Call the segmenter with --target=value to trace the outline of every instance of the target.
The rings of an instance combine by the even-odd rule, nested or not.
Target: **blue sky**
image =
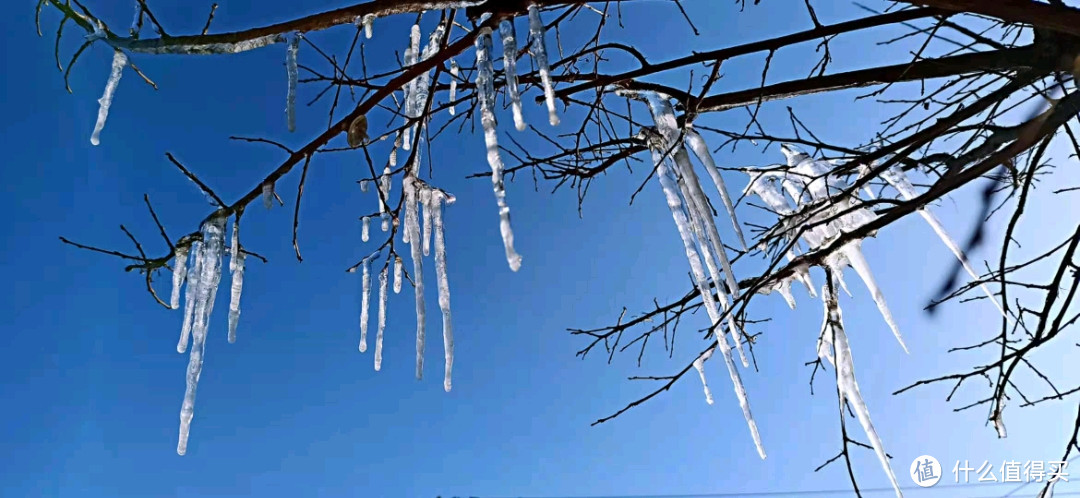
[[[283,45],[228,57],[135,57],[135,62],[161,86],[157,92],[126,72],[98,148],[88,144],[111,54],[101,46],[87,50],[72,73],[69,96],[52,59],[52,38],[36,38],[30,6],[0,18],[9,77],[3,79],[3,133],[9,166],[0,171],[6,220],[0,269],[12,289],[2,304],[7,359],[0,368],[1,496],[571,496],[778,492],[847,489],[842,465],[812,470],[839,450],[835,395],[826,375],[812,397],[807,385],[821,306],[796,287],[799,309],[790,312],[778,296],[760,297],[752,311],[770,317],[756,351],[760,372],[743,374],[769,459],[758,460],[721,365],[708,365],[717,405],[707,406],[695,378],[615,420],[592,428],[588,424],[648,391],[649,386],[625,381],[627,375],[667,374],[681,368],[704,344],[684,328],[672,361],[657,346],[637,369],[630,354],[607,365],[599,355],[582,361],[573,354],[585,344],[564,329],[609,324],[624,306],[636,311],[687,291],[686,262],[659,189],[651,182],[633,205],[626,204],[645,171],[614,170],[592,186],[580,220],[572,192],[535,192],[526,174],[508,186],[522,271],[510,273],[503,257],[490,182],[463,177],[487,169],[480,135],[446,136],[435,147],[432,182],[458,196],[445,217],[457,349],[453,392],[441,391],[441,341],[430,335],[425,380],[413,379],[414,310],[410,289],[391,297],[383,372],[373,372],[371,352],[357,353],[360,278],[342,271],[378,245],[361,243],[358,216],[373,210],[376,200],[353,183],[367,167],[355,153],[321,155],[312,164],[301,210],[300,244],[306,260],[296,263],[289,240],[298,170],[277,186],[287,207],[251,209],[244,218],[244,245],[270,259],[269,265],[249,259],[237,344],[226,344],[226,298],[219,299],[211,325],[188,455],[176,456],[175,445],[187,357],[174,351],[182,314],[154,305],[138,276],[123,273],[120,261],[63,246],[56,236],[128,251],[122,222],[155,254],[163,251],[141,197],[147,193],[171,236],[189,232],[211,209],[203,197],[163,156],[170,151],[229,201],[245,193],[283,158],[271,147],[230,142],[229,135],[268,136],[298,147],[326,122],[323,104],[300,109],[296,134],[285,132]],[[891,392],[913,381],[985,361],[987,356],[944,354],[945,349],[982,340],[998,323],[986,302],[947,307],[931,318],[920,311],[952,260],[921,220],[909,217],[864,245],[912,353],[904,355],[853,274],[853,298],[841,298],[861,387],[902,484],[911,459],[929,453],[949,468],[956,461],[1057,460],[1075,417],[1075,400],[1005,412],[1010,438],[998,441],[978,410],[952,414],[943,385],[892,397]],[[707,39],[693,39],[671,6],[644,2],[624,8],[626,28],[611,37],[635,42],[657,61],[683,53],[686,46],[717,47],[805,28],[809,20],[778,7],[690,6]],[[851,92],[796,101],[796,111],[831,140],[857,142],[889,111],[875,104],[850,105]],[[236,1],[221,5],[214,22],[216,31],[239,29],[340,6],[331,2]],[[1030,208],[1022,229],[1034,252],[1071,228],[1077,203],[1051,195]],[[366,50],[369,66],[386,68],[407,42],[407,20],[379,21]],[[834,42],[835,70],[904,57],[902,46],[867,49],[855,38]],[[158,1],[155,12],[172,33],[200,30],[208,6]],[[971,188],[934,208],[958,239],[967,233]],[[760,79],[760,57],[726,63],[720,90],[741,88]],[[782,160],[778,150],[740,149],[717,157],[725,165],[763,165]],[[912,496],[1001,496],[1012,487],[974,485],[907,492]],[[872,452],[859,451],[854,464],[862,486],[888,486]],[[778,54],[770,82],[795,77],[806,51]],[[1069,338],[1043,364],[1071,387],[1065,368],[1076,340]],[[129,23],[131,6],[100,2],[89,6],[117,27]],[[352,35],[347,27],[315,37],[326,48],[341,47]],[[818,7],[823,23],[852,17],[854,9]],[[430,288],[428,330],[439,330],[434,290]],[[710,120],[733,127],[745,117],[737,110]],[[784,119],[784,103],[765,109],[765,118]],[[311,48],[301,47],[301,64],[319,64]],[[59,17],[47,10],[42,27],[54,31]],[[743,205],[744,222],[768,219]],[[299,102],[309,101],[319,90],[302,85]],[[538,126],[545,121],[538,106],[525,115]],[[69,30],[62,53],[71,54],[77,35]],[[741,189],[746,178],[732,173],[730,187]],[[961,404],[985,393],[961,390]],[[1076,184],[1076,171],[1061,175],[1062,183]],[[508,114],[501,115],[503,132],[512,132]],[[161,275],[157,289],[168,292],[167,275]]]

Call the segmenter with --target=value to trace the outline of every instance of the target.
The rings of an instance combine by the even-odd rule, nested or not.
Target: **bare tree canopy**
[[[274,148],[281,157],[239,198],[225,198],[170,150],[165,158],[199,188],[213,206],[183,227],[165,227],[146,196],[145,206],[157,229],[154,245],[124,228],[135,252],[60,237],[65,244],[124,260],[125,271],[141,275],[151,299],[166,309],[184,309],[178,351],[191,351],[177,453],[186,451],[208,324],[228,254],[230,279],[229,342],[236,341],[244,270],[251,258],[266,259],[243,244],[239,234],[246,209],[292,205],[291,244],[297,260],[303,260],[302,207],[309,170],[330,154],[347,154],[366,165],[357,187],[372,209],[358,214],[367,247],[343,268],[362,278],[360,352],[366,352],[371,332],[376,370],[380,369],[388,295],[412,284],[416,313],[416,378],[423,376],[427,331],[425,285],[436,288],[444,353],[444,390],[451,391],[454,360],[450,281],[442,221],[456,197],[435,182],[440,143],[461,137],[484,145],[489,169],[465,174],[491,184],[495,200],[486,223],[498,223],[507,266],[515,272],[530,260],[515,247],[511,209],[521,192],[508,195],[507,184],[519,173],[544,189],[573,191],[581,212],[593,182],[627,173],[639,183],[629,203],[645,188],[663,193],[690,276],[684,295],[658,297],[648,310],[615,310],[612,323],[568,330],[583,342],[578,356],[636,355],[672,355],[679,325],[708,342],[666,374],[631,377],[651,384],[647,393],[593,422],[601,424],[659,396],[684,377],[699,377],[711,404],[706,363],[727,372],[758,455],[767,457],[742,375],[757,367],[753,349],[769,318],[750,305],[775,292],[795,309],[794,285],[821,302],[822,312],[810,379],[830,371],[843,441],[831,463],[842,459],[858,495],[850,447],[870,448],[900,497],[896,472],[860,391],[837,294],[854,286],[843,278],[853,268],[901,349],[908,346],[862,249],[862,242],[908,217],[927,223],[954,262],[925,310],[964,300],[978,313],[1000,317],[1000,328],[964,350],[982,351],[986,361],[915,382],[896,393],[940,383],[950,386],[949,403],[961,385],[978,384],[981,396],[957,401],[957,409],[982,409],[999,437],[1006,437],[1010,411],[1050,401],[1075,404],[1080,387],[1064,385],[1032,359],[1037,351],[1077,346],[1064,335],[1080,317],[1074,301],[1080,282],[1080,219],[1073,197],[1080,186],[1066,184],[1057,168],[1077,168],[1080,59],[1080,7],[1061,0],[967,0],[877,1],[862,7],[862,17],[822,23],[813,0],[789,1],[792,28],[716,47],[714,21],[687,14],[689,5],[706,2],[727,17],[757,8],[755,2],[608,0],[375,0],[230,32],[216,32],[216,3],[201,27],[182,35],[155,14],[152,1],[136,0],[132,24],[99,16],[95,5],[77,0],[38,0],[38,32],[54,36],[56,59],[66,81],[81,53],[106,47],[114,57],[90,141],[109,148],[108,114],[121,86],[168,84],[139,69],[138,62],[165,54],[227,56],[252,50],[276,50],[284,54],[285,117],[292,138],[229,137]],[[852,116],[849,109],[832,109],[830,118],[862,121],[863,136],[843,143],[799,109],[813,94],[840,93],[880,111],[877,116]],[[656,56],[655,40],[628,38],[623,21],[664,12],[664,25],[692,31],[702,42],[673,56]],[[1027,206],[1037,197],[1052,201],[1072,230],[1046,234],[1046,247],[1032,248],[1017,236]],[[937,202],[962,189],[978,192],[978,201],[963,210],[973,230],[959,242],[933,213]],[[327,113],[325,122],[297,120],[299,87],[318,89],[312,105]],[[737,147],[762,149],[764,165],[732,165],[727,158]],[[1061,435],[1065,461],[1079,448],[1080,405],[1075,430]],[[379,30],[385,19],[396,16],[412,23],[408,36]],[[374,68],[366,59],[374,50],[394,52],[397,65]],[[992,249],[996,259],[982,264],[966,256],[982,248]],[[348,32],[352,41],[344,45],[321,41],[332,32]],[[61,51],[61,39],[85,37],[71,55]],[[278,186],[288,176],[299,182],[294,198]],[[998,241],[987,226],[1000,220],[1006,229]],[[1050,496],[1055,482],[1045,482],[1039,496]],[[163,293],[159,279],[171,280],[171,292]],[[857,372],[873,371],[870,361],[862,361]],[[854,62],[835,55],[862,52]],[[882,45],[911,48],[880,53]],[[728,68],[757,66],[753,74]]]

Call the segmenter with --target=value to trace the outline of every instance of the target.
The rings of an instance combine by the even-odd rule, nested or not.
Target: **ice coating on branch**
[[[753,193],[763,200],[768,208],[780,216],[790,216],[794,210],[776,183],[776,177],[769,171],[748,170],[747,172],[751,177],[750,182],[744,191],[744,195]],[[809,294],[813,297],[817,296],[807,268],[801,268],[796,273],[798,279],[806,285]],[[785,256],[790,261],[796,257],[792,251],[788,251]],[[771,293],[774,287],[762,288],[762,293]],[[792,306],[791,300],[787,303]],[[786,301],[788,296],[784,295]]]
[[[710,176],[721,198],[743,250],[748,250],[740,225],[736,216],[732,200],[721,175],[702,136],[688,125],[685,129],[685,141],[695,155],[703,165]]]
[[[379,303],[376,341],[374,367],[375,371],[381,370],[383,342],[383,337],[386,321],[388,268],[384,265],[379,275]]]
[[[873,426],[867,406],[861,395],[856,381],[852,356],[847,337],[843,327],[842,314],[830,284],[826,283],[822,290],[825,312],[819,346],[819,356],[833,363],[836,371],[837,386],[841,396],[841,404],[845,399],[858,419],[885,472],[889,478],[897,496],[902,498],[902,494],[881,439]],[[832,354],[828,354],[828,349],[832,349]]]
[[[515,126],[518,131],[523,131],[527,128],[523,118],[521,98],[516,67],[517,48],[515,28],[512,19],[503,20],[499,24],[499,30],[503,51],[504,74],[506,79],[507,94],[510,98]]]
[[[697,370],[701,380],[707,404],[713,405],[714,399],[708,385],[704,369],[704,362],[712,356],[714,349],[710,349],[704,354],[695,359],[692,366]]]
[[[715,328],[714,335],[728,370],[736,396],[748,425],[753,440],[760,457],[765,459],[765,453],[755,421],[750,410],[747,396],[720,321],[720,314],[708,284],[698,251],[694,242],[694,236],[685,212],[678,188],[669,173],[669,160],[655,147],[650,147],[654,163],[657,167],[656,175],[664,193],[666,201],[671,212],[684,247],[694,281],[702,298],[711,323]]]
[[[236,331],[240,314],[240,301],[242,290],[244,274],[245,269],[244,264],[246,256],[240,248],[239,239],[239,223],[238,219],[234,219],[230,243],[230,271],[231,275],[230,304],[228,320],[228,343],[235,343],[236,339]]]
[[[957,258],[967,273],[976,281],[981,279],[960,247],[946,231],[938,218],[924,206],[918,212],[929,225],[942,241]],[[894,165],[886,169],[880,176],[898,191],[904,200],[910,200],[918,196],[916,189],[902,170]],[[994,294],[985,283],[980,283],[980,287],[990,300],[1003,316],[1007,316],[1007,314]]]
[[[367,215],[361,218],[362,226],[362,232],[361,237],[363,242],[369,242],[370,223],[370,219]]]
[[[177,452],[180,456],[185,454],[193,412],[196,392],[202,367],[207,329],[221,275],[222,257],[224,250],[224,233],[225,217],[215,217],[204,224],[202,228],[203,242],[200,246],[197,256],[197,265],[199,273],[191,328],[192,342],[186,377],[186,390],[180,414],[180,425]]]
[[[395,256],[394,263],[394,275],[393,290],[395,294],[400,293],[402,287],[403,275],[403,262],[400,256]]]
[[[373,22],[375,18],[374,14],[368,14],[364,15],[361,20],[362,25],[364,30],[365,38],[371,39],[373,35]]]
[[[422,215],[422,247],[424,256],[428,256],[430,252],[431,226],[431,220],[433,205],[433,191],[429,189],[422,189],[419,194],[420,204]]]
[[[296,92],[298,80],[298,66],[297,59],[299,47],[300,35],[297,33],[290,37],[287,45],[286,56],[286,63],[288,82],[287,100],[286,109],[288,129],[291,133],[295,131],[295,108]]]
[[[173,309],[179,309],[180,295],[181,288],[186,278],[189,250],[189,246],[176,247],[174,257],[174,265],[172,277],[172,288],[170,300],[170,307]]]
[[[271,209],[273,205],[274,191],[274,183],[270,182],[261,184],[262,195],[264,207],[267,209]]]
[[[422,377],[425,343],[425,326],[426,320],[425,315],[424,288],[421,244],[417,243],[420,236],[417,208],[418,196],[416,183],[414,177],[408,175],[403,182],[403,189],[405,197],[405,214],[404,229],[411,241],[410,250],[413,267],[412,279],[414,284],[417,326],[416,339],[416,376],[419,381]]]
[[[389,218],[386,214],[386,205],[389,201],[389,195],[391,188],[391,172],[388,165],[384,170],[378,181],[378,185],[379,195],[377,199],[381,216],[381,230],[385,233],[389,228]]]
[[[545,28],[540,16],[538,7],[534,4],[528,6],[529,27],[531,42],[531,53],[537,65],[545,95],[545,99],[549,115],[549,122],[553,127],[559,124],[555,101],[555,97],[546,48],[545,35]]]
[[[456,106],[455,104],[457,87],[460,70],[458,65],[452,57],[450,60],[450,71],[451,79],[450,77],[449,100],[450,104],[449,113],[452,117],[456,112]]]
[[[287,40],[282,34],[273,34],[233,43],[212,43],[190,44],[179,44],[169,40],[155,40],[155,44],[149,45],[145,42],[135,42],[118,45],[134,53],[163,54],[195,54],[199,55],[218,54],[233,54],[243,52],[281,42]]]
[[[504,167],[498,147],[495,114],[495,92],[493,84],[494,70],[490,55],[492,49],[491,28],[482,28],[474,43],[476,51],[477,69],[476,83],[487,152],[487,160],[492,171],[492,182],[499,212],[501,233],[508,265],[512,271],[518,271],[521,264],[521,256],[517,254],[514,248],[514,237],[510,221],[510,209],[506,202],[506,196],[503,175]],[[535,7],[530,7],[531,13]]]
[[[448,281],[446,255],[441,208],[441,204],[445,200],[447,204],[453,202],[453,197],[445,197],[443,192],[436,190],[431,192],[428,209],[431,213],[431,221],[434,233],[435,267],[438,291],[438,301],[442,316],[444,352],[444,391],[449,392],[452,386],[451,380],[454,357],[454,343],[451,319],[450,298],[450,291]]]
[[[188,347],[194,318],[195,304],[198,299],[198,292],[202,271],[202,264],[203,264],[201,247],[203,242],[197,240],[192,243],[191,248],[191,252],[193,261],[188,265],[188,271],[186,279],[185,306],[182,328],[177,348],[177,352],[182,353],[186,352]]]
[[[100,134],[104,127],[109,113],[110,107],[124,69],[128,61],[127,56],[120,50],[114,50],[114,53],[110,72],[103,95],[98,101],[99,107],[97,118],[91,137],[90,142],[96,146],[100,144]]]
[[[361,353],[365,352],[367,348],[367,333],[369,318],[370,273],[370,259],[365,257],[362,263],[362,283],[361,306],[360,328],[361,330],[360,340],[358,348]]]
[[[1006,428],[1004,424],[1002,415],[1005,403],[1004,399],[1001,398],[997,398],[997,408],[992,415],[990,419],[994,426],[998,437],[1001,438],[1006,438],[1007,436]]]

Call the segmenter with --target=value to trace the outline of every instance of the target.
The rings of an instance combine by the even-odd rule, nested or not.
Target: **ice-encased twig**
[[[400,293],[402,287],[403,277],[403,262],[400,256],[395,256],[394,261],[394,273],[393,290],[395,294]]]
[[[428,256],[430,252],[431,226],[431,211],[433,208],[433,192],[429,189],[422,189],[419,194],[421,212],[422,230],[422,248],[424,256]]]
[[[873,425],[867,406],[860,392],[856,381],[851,351],[843,325],[841,311],[831,284],[827,281],[822,290],[825,313],[821,336],[819,340],[819,356],[833,363],[836,371],[837,386],[841,396],[840,402],[842,407],[845,400],[854,412],[891,483],[898,498],[902,498],[902,494],[881,439]],[[833,351],[831,355],[826,351],[830,346]]]
[[[966,272],[976,281],[982,280],[960,247],[946,231],[940,221],[927,207],[922,207],[918,212],[959,261]],[[894,166],[882,173],[881,177],[896,189],[905,200],[910,200],[918,196],[914,186],[901,169]],[[978,285],[1003,316],[1008,316],[995,295],[983,281]]]
[[[295,110],[296,92],[298,80],[298,64],[297,59],[299,47],[300,35],[301,34],[297,33],[290,37],[287,45],[286,62],[288,81],[287,101],[286,108],[288,129],[291,133],[295,131]]]
[[[240,301],[242,290],[245,267],[244,265],[246,256],[240,248],[239,237],[239,219],[234,219],[230,244],[230,271],[231,275],[230,304],[228,320],[228,343],[235,343],[236,339],[236,333],[240,312]]]
[[[376,17],[372,14],[366,14],[361,18],[361,23],[363,27],[366,39],[371,39],[373,35],[373,22]]]
[[[198,258],[200,275],[191,329],[192,343],[186,377],[186,390],[180,414],[180,426],[177,453],[184,456],[186,451],[198,382],[201,374],[207,329],[221,275],[222,257],[224,250],[224,227],[226,218],[218,216],[205,223],[202,228],[203,240]]]
[[[362,284],[361,307],[360,327],[361,331],[360,340],[358,348],[361,353],[365,352],[367,348],[367,333],[369,318],[370,273],[369,267],[370,265],[370,258],[365,258],[362,262]]]
[[[123,72],[124,67],[127,65],[128,60],[123,51],[116,49],[114,53],[110,72],[103,95],[98,101],[99,107],[97,118],[90,140],[92,144],[96,146],[100,144],[100,134],[104,127],[110,110],[111,104]]]
[[[233,54],[248,51],[284,41],[286,37],[280,34],[273,34],[233,43],[207,43],[185,44],[175,43],[167,39],[161,39],[152,44],[148,44],[146,40],[133,41],[129,43],[118,43],[116,46],[130,51],[134,53],[207,55],[214,54]]]
[[[436,190],[431,192],[431,196],[429,209],[431,213],[430,220],[433,226],[434,236],[434,255],[437,280],[439,306],[442,314],[444,352],[444,391],[449,392],[452,386],[451,380],[454,357],[454,343],[451,319],[450,298],[450,290],[448,282],[444,229],[442,219],[441,204],[445,200],[448,205],[454,198],[444,196],[443,192]]]
[[[179,309],[180,295],[182,286],[186,278],[189,250],[189,246],[181,246],[175,248],[174,261],[174,265],[172,279],[172,289],[170,299],[170,307],[173,309]]]
[[[515,29],[512,18],[499,22],[499,29],[503,52],[504,73],[506,80],[507,94],[510,98],[515,126],[518,131],[523,131],[527,128],[523,118],[521,98],[516,67],[517,50]]]
[[[491,32],[490,28],[482,28],[474,43],[476,51],[477,69],[476,83],[487,152],[487,160],[492,172],[493,189],[499,210],[500,226],[507,262],[512,271],[519,271],[522,257],[514,250],[514,237],[510,221],[510,209],[505,199],[506,195],[503,176],[504,167],[498,147],[495,113],[495,92],[493,84],[494,71],[490,55],[492,49]]]
[[[379,303],[374,365],[375,372],[381,370],[383,342],[383,338],[386,322],[387,294],[388,268],[384,265],[379,275]]]
[[[732,200],[717,166],[703,138],[691,126],[686,126],[684,131],[686,142],[703,165],[713,181],[716,188],[720,195],[741,246],[745,252],[747,247],[742,230],[737,218]]]
[[[559,123],[555,101],[555,97],[546,48],[545,35],[545,28],[539,14],[539,9],[534,3],[528,6],[532,56],[538,67],[545,96],[545,100],[549,114],[549,124],[556,127]]]
[[[403,182],[403,189],[405,197],[405,224],[404,229],[414,242],[410,243],[410,250],[413,267],[412,279],[414,284],[417,326],[416,339],[416,376],[419,381],[422,377],[425,343],[425,310],[422,253],[421,245],[416,240],[420,238],[417,208],[418,199],[417,188],[414,177],[408,175]]]
[[[365,216],[361,218],[362,226],[362,235],[361,233],[362,242],[369,242],[370,222],[370,217]]]

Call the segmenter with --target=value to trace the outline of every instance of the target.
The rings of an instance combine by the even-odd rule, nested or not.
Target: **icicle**
[[[972,266],[961,248],[946,231],[940,221],[928,208],[924,207],[918,211],[923,218],[931,227],[943,242],[957,258],[967,273],[977,282],[982,279]],[[881,177],[896,189],[905,200],[910,200],[918,196],[915,188],[901,169],[894,166],[882,173]],[[1007,316],[1007,314],[994,294],[985,283],[980,283],[980,287],[990,300],[1003,316]]]
[[[431,224],[431,210],[435,208],[433,203],[434,199],[433,191],[429,189],[422,189],[419,194],[422,223],[422,248],[424,256],[428,256],[430,252]]]
[[[498,149],[496,123],[494,112],[495,102],[495,93],[493,85],[494,72],[490,56],[492,45],[490,28],[483,28],[475,41],[477,64],[476,85],[478,89],[481,117],[487,151],[487,159],[492,171],[493,188],[499,210],[500,222],[500,230],[503,240],[507,261],[512,271],[518,271],[521,264],[521,256],[516,253],[513,245],[514,239],[510,221],[510,209],[506,202],[503,174],[503,163]],[[531,12],[536,7],[529,7]]]
[[[441,191],[432,191],[430,200],[431,222],[434,230],[435,262],[435,267],[437,279],[439,306],[442,314],[444,353],[444,391],[449,392],[452,386],[451,378],[454,355],[454,347],[450,305],[450,291],[448,282],[444,232],[441,209],[441,204],[445,199],[448,204],[453,201],[452,197],[446,198]]]
[[[425,316],[424,289],[421,245],[415,241],[420,238],[417,208],[417,187],[414,177],[409,176],[404,180],[403,189],[405,197],[405,231],[409,233],[410,240],[414,240],[410,245],[413,268],[412,279],[414,283],[414,289],[416,308],[417,329],[416,338],[416,379],[422,379],[423,359],[425,344]]]
[[[456,112],[456,106],[454,103],[456,99],[456,93],[460,69],[455,60],[451,57],[450,62],[450,71],[451,79],[449,93],[449,103],[450,101],[449,113],[452,117]]]
[[[359,181],[360,191],[363,192],[367,192],[369,188],[369,185],[370,181],[365,179],[366,180],[361,180]]]
[[[393,290],[395,294],[400,293],[402,287],[403,277],[403,262],[400,256],[395,256],[394,263],[394,273]]]
[[[362,288],[360,325],[361,333],[359,345],[359,352],[364,353],[367,348],[367,333],[369,317],[370,272],[369,268],[370,264],[369,258],[365,258],[362,262]]]
[[[186,378],[186,390],[180,414],[180,426],[177,452],[180,456],[185,454],[193,412],[196,391],[202,367],[207,329],[221,275],[222,254],[224,247],[224,226],[226,219],[218,216],[205,224],[202,229],[203,241],[200,247],[198,258],[200,262],[199,267],[198,287],[191,331],[192,343]]]
[[[111,71],[107,81],[103,96],[98,100],[99,108],[96,122],[90,140],[92,144],[96,146],[100,144],[100,134],[106,122],[114,95],[116,91],[124,69],[128,61],[127,56],[120,50],[114,50]]]
[[[362,224],[362,234],[361,234],[363,242],[368,242],[369,238],[370,224],[370,218],[366,216],[361,218]]]
[[[139,29],[142,23],[143,12],[142,5],[139,1],[135,1],[135,10],[134,17],[131,24],[129,31],[131,37],[137,39],[139,35]]]
[[[651,147],[654,162],[657,166],[656,175],[664,192],[666,200],[680,235],[695,283],[703,299],[712,324],[716,327],[715,336],[731,378],[736,396],[748,425],[753,440],[760,457],[765,459],[765,453],[756,424],[751,413],[745,389],[731,353],[731,348],[721,327],[716,303],[709,288],[698,251],[695,246],[690,225],[683,210],[683,204],[678,191],[668,172],[668,160],[655,147]]]
[[[172,284],[173,284],[170,301],[170,307],[173,309],[179,309],[180,294],[181,288],[185,280],[187,271],[187,263],[189,251],[189,246],[176,247],[174,257],[174,266],[172,278]]]
[[[380,215],[381,223],[381,232],[388,232],[391,221],[391,217],[389,213],[384,213]]]
[[[997,403],[997,408],[995,412],[993,412],[990,419],[993,424],[998,437],[999,438],[1006,438],[1007,436],[1006,428],[1004,424],[1002,415],[1005,405],[1005,401],[1002,396],[996,399]]]
[[[379,303],[377,329],[374,366],[375,371],[381,370],[383,342],[383,337],[386,321],[388,268],[384,265],[379,275]]]
[[[374,14],[369,14],[363,15],[361,22],[364,30],[365,38],[371,39],[373,35],[373,22],[375,18]]]
[[[180,337],[177,347],[177,352],[182,353],[186,352],[189,342],[194,316],[195,306],[198,296],[203,263],[201,246],[203,242],[196,240],[191,244],[191,250],[193,261],[188,267],[187,284],[185,295],[185,308]]]
[[[549,114],[549,123],[556,127],[559,123],[555,102],[555,97],[547,55],[545,40],[545,28],[540,17],[539,10],[535,4],[531,4],[528,8],[530,35],[532,39],[532,46],[531,51],[539,71]]]
[[[234,219],[230,244],[230,269],[231,277],[230,304],[228,320],[228,343],[235,343],[236,339],[236,330],[240,314],[240,301],[242,290],[245,267],[244,264],[246,256],[240,248],[239,239],[239,223],[238,219]]]
[[[503,51],[504,74],[506,79],[506,84],[508,95],[511,101],[513,116],[517,131],[523,131],[527,128],[523,118],[521,100],[516,67],[517,48],[515,28],[511,18],[500,22],[499,29]]]
[[[286,62],[288,81],[287,104],[286,110],[288,129],[291,133],[295,131],[295,109],[296,91],[298,80],[298,76],[297,57],[299,48],[300,34],[296,33],[289,39],[287,47]]]
[[[858,419],[883,468],[888,476],[898,497],[903,497],[882,442],[871,421],[867,406],[860,392],[856,381],[851,351],[842,321],[842,313],[837,303],[836,296],[827,282],[822,291],[825,305],[825,316],[822,337],[832,335],[830,345],[834,353],[825,357],[834,363],[836,371],[838,389],[841,394],[841,405],[845,399]],[[823,345],[819,343],[819,355]]]
[[[685,140],[695,155],[703,165],[713,181],[716,188],[728,213],[730,219],[743,250],[747,250],[747,246],[739,223],[735,213],[734,206],[722,177],[704,140],[692,127],[688,126],[685,129]]]
[[[905,352],[909,351],[904,342],[902,336],[870,269],[869,265],[861,251],[861,240],[856,240],[845,245],[841,251],[847,261],[861,278],[866,286],[884,319]]]
[[[699,374],[702,384],[707,404],[713,405],[714,399],[708,385],[704,369],[704,362],[712,356],[714,350],[710,349],[704,354],[694,360],[693,365]]]
[[[391,188],[390,168],[388,166],[384,168],[383,172],[378,181],[379,195],[377,199],[380,214],[384,215],[382,218],[382,231],[385,232],[389,229],[389,218],[384,214],[387,214],[386,208],[389,201],[389,195]]]
[[[271,209],[273,205],[274,191],[274,183],[270,182],[262,184],[261,188],[264,207],[267,209]]]

